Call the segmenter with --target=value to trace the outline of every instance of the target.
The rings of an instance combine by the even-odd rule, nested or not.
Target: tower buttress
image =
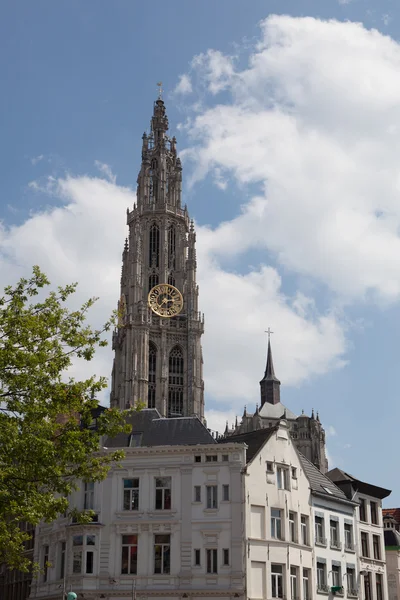
[[[168,138],[168,120],[163,100],[159,97],[154,104],[150,133],[142,135],[142,160],[137,182],[137,200],[132,209],[127,211],[129,238],[124,248],[121,281],[121,298],[119,304],[119,325],[113,336],[113,347],[115,354],[112,376],[111,405],[123,408],[143,402],[150,408],[157,408],[163,416],[194,415],[204,419],[204,392],[201,339],[204,329],[204,318],[198,310],[198,286],[196,282],[196,236],[193,221],[190,221],[186,206],[181,209],[182,167],[176,151],[176,138]],[[171,318],[158,317],[148,308],[148,294],[151,288],[160,283],[168,283],[178,288],[184,298],[184,307],[180,314]]]

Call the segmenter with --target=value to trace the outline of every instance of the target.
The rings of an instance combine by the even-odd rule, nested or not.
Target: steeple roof
[[[268,339],[268,345],[267,358],[266,367],[263,379],[262,381],[274,381],[280,383],[279,379],[275,376],[272,354],[270,339],[269,341]]]

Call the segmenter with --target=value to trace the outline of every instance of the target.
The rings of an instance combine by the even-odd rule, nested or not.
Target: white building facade
[[[384,543],[382,507],[382,499],[389,495],[390,491],[371,484],[364,483],[339,469],[333,469],[328,475],[346,494],[350,498],[356,503],[356,535],[358,566],[360,575],[359,588],[359,599],[364,600],[388,600],[387,576]]]
[[[62,589],[75,591],[79,598],[117,600],[129,598],[195,598],[244,598],[244,563],[242,471],[245,460],[245,447],[237,444],[218,445],[198,419],[158,419],[172,426],[174,421],[196,421],[196,426],[204,429],[211,441],[207,444],[125,447],[126,457],[119,466],[111,469],[106,480],[99,483],[83,483],[70,500],[70,505],[82,510],[92,509],[96,512],[95,522],[89,525],[71,524],[67,518],[62,518],[51,524],[43,524],[38,528],[35,544],[35,556],[44,570],[32,587],[31,598],[62,599]]]

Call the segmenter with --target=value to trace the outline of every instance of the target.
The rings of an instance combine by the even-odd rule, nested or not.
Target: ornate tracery
[[[148,362],[149,366],[148,385],[148,400],[147,404],[148,408],[156,408],[156,379],[157,357],[157,349],[155,345],[151,342],[149,344],[149,351]]]
[[[178,346],[176,346],[170,351],[169,358],[169,376],[168,399],[168,416],[176,416],[183,415],[183,396],[184,374],[184,361],[182,349]]]

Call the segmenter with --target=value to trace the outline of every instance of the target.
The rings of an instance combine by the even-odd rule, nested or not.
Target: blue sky
[[[331,466],[340,466],[362,479],[394,490],[386,505],[399,505],[400,485],[394,477],[400,409],[398,399],[400,289],[398,127],[400,115],[400,8],[394,0],[371,1],[227,0],[195,2],[69,1],[17,1],[0,5],[1,72],[0,119],[1,253],[0,282],[4,286],[38,262],[55,283],[79,280],[81,299],[93,294],[101,297],[93,319],[105,320],[118,299],[119,264],[125,233],[125,210],[133,201],[140,156],[141,135],[149,124],[157,81],[162,80],[171,130],[177,136],[184,163],[184,197],[197,224],[201,308],[206,312],[205,379],[209,424],[220,427],[242,412],[244,403],[254,409],[263,370],[266,340],[263,330],[272,326],[276,373],[282,380],[282,401],[295,412],[318,410],[327,432]],[[110,354],[104,353],[95,364],[97,374],[110,374]]]

